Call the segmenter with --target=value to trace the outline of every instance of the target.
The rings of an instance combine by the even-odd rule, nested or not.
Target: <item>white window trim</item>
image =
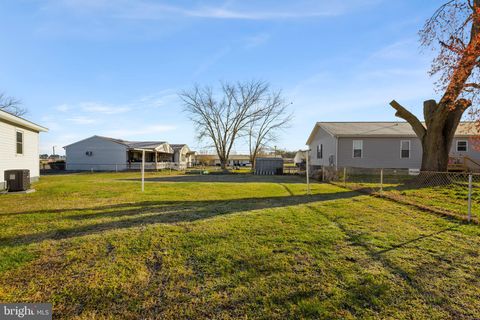
[[[411,141],[409,140],[401,140],[400,143],[400,158],[403,159],[410,159],[411,155]],[[403,157],[402,154],[402,150],[403,152],[402,146],[404,142],[408,142],[408,146],[409,156],[407,157]]]
[[[363,150],[364,152],[363,144],[363,140],[352,140],[352,158],[356,159],[360,159],[363,158],[364,153]],[[361,149],[360,147],[361,153],[361,157],[355,157],[355,142],[358,141],[361,143]]]
[[[22,130],[16,128],[15,131],[15,137],[14,135],[15,143],[15,155],[18,156],[24,156],[25,152],[25,132]],[[17,153],[17,142],[18,144],[17,137],[17,133],[21,133],[22,135],[22,153]]]
[[[456,143],[456,152],[468,152],[469,148],[468,140],[457,140]],[[465,142],[466,146],[466,150],[464,151],[460,151],[458,150],[458,146],[459,142]]]

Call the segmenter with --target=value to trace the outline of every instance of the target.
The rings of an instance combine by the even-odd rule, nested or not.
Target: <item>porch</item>
[[[451,155],[449,158],[448,168],[447,171],[452,172],[480,172],[480,163],[468,156],[462,156]]]
[[[187,166],[186,164],[171,162],[145,162],[145,170],[152,170],[150,171],[170,169],[171,170],[184,170],[188,167]],[[127,169],[130,170],[141,170],[142,164],[141,160],[140,162],[131,162],[127,164]]]
[[[154,149],[152,150],[145,150],[145,170],[161,170],[165,169],[178,170],[186,170],[186,164],[183,164],[174,162],[174,154],[172,153],[158,151]],[[128,151],[127,159],[127,170],[140,170],[142,167],[142,156],[143,150],[133,149]]]

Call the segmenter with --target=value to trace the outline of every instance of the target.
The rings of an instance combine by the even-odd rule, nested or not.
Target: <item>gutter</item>
[[[338,137],[335,137],[336,150],[335,153],[336,153],[335,156],[335,169],[338,170]]]

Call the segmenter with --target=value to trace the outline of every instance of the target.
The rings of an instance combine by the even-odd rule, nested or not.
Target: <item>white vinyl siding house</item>
[[[422,159],[422,146],[409,124],[405,122],[319,122],[315,126],[307,141],[310,148],[310,162],[313,167],[327,166],[332,167],[381,168],[404,169],[420,169]],[[469,139],[478,136],[474,127],[471,123],[461,122],[458,128],[452,144],[450,157],[468,157],[475,161],[480,163],[480,152],[469,146]],[[317,157],[318,145],[323,147],[323,159]]]
[[[145,149],[145,168],[150,170],[167,169],[183,169],[193,162],[193,157],[195,153],[190,150],[187,145],[176,145],[175,149],[169,143],[162,141],[131,141],[99,136],[92,136],[92,137],[79,141],[64,147],[66,152],[66,170],[75,171],[121,171],[130,169],[135,170],[140,169],[142,160],[142,153]]]
[[[24,169],[29,169],[32,183],[38,180],[40,174],[39,169],[39,132],[48,132],[48,129],[16,116],[0,110],[0,190],[5,188],[4,174],[5,170]]]

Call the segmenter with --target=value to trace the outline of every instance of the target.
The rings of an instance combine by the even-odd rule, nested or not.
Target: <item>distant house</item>
[[[198,163],[203,165],[212,166],[220,166],[221,164],[218,155],[208,154],[199,155],[196,156],[196,158]],[[230,155],[229,158],[227,166],[251,166],[250,160],[250,156],[248,155]]]
[[[306,143],[310,148],[310,164],[314,167],[321,167],[325,166],[334,167],[381,168],[412,169],[420,169],[422,158],[422,148],[421,143],[408,123],[404,122],[317,122]],[[471,142],[478,134],[473,123],[462,122],[459,126],[452,144],[450,155],[451,166],[459,165],[473,169],[480,169],[480,151],[475,150]]]
[[[185,154],[183,150],[188,150],[187,154],[191,152],[186,145],[178,150],[177,161],[175,158],[175,151],[170,144],[164,141],[129,141],[95,135],[91,137],[66,146],[64,148],[66,152],[66,170],[85,171],[89,170],[100,171],[119,171],[133,169],[140,169],[142,160],[142,154],[145,150],[145,169],[161,169],[168,168],[183,169],[187,166],[181,160],[180,154]]]
[[[0,189],[5,189],[4,174],[4,170],[21,169],[26,169],[30,170],[30,178],[32,182],[37,181],[39,177],[39,132],[48,132],[48,129],[24,119],[0,110]]]
[[[179,164],[183,166],[190,167],[194,165],[195,164],[195,160],[196,152],[192,151],[186,144],[172,144],[170,145],[174,151],[174,162]]]
[[[295,165],[299,165],[305,162],[306,162],[306,152],[304,151],[298,150],[300,151],[297,151],[293,160],[293,162]]]

